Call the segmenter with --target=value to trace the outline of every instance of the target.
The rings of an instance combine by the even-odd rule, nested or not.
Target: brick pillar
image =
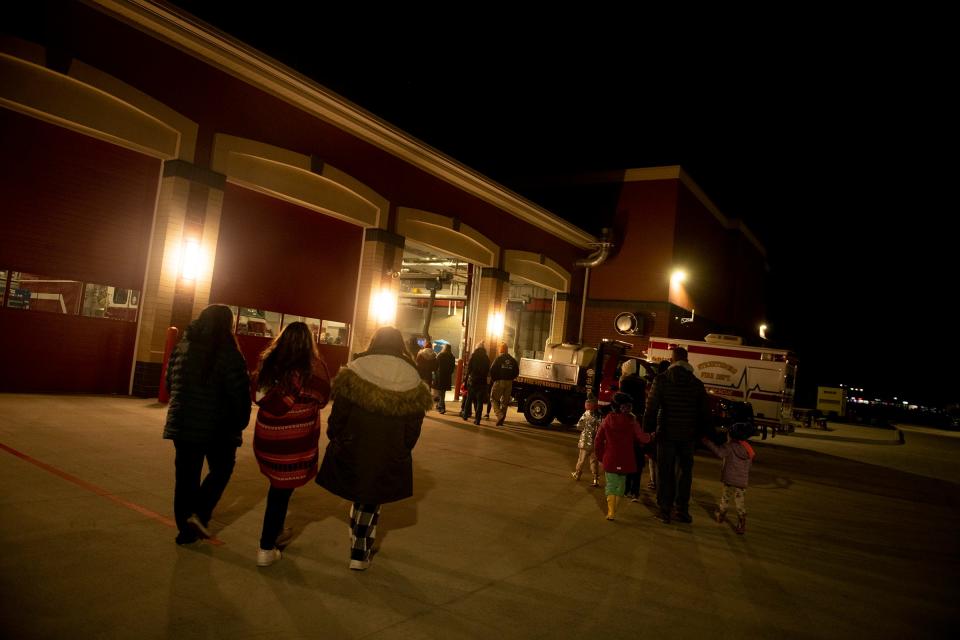
[[[132,391],[134,396],[149,397],[157,394],[166,331],[169,326],[176,326],[183,331],[188,323],[208,304],[223,198],[225,176],[179,160],[165,161],[157,203],[141,308]],[[199,242],[201,258],[199,271],[195,280],[186,281],[181,276],[183,246],[186,238],[194,238]]]
[[[504,271],[490,267],[482,267],[480,271],[480,278],[476,299],[469,302],[476,308],[475,319],[470,329],[471,347],[473,350],[483,340],[488,352],[493,357],[502,338],[502,324],[499,334],[495,333],[490,321],[496,313],[505,318],[507,299],[509,295],[509,274]]]
[[[391,276],[400,272],[405,241],[404,237],[383,229],[369,227],[365,232],[359,276],[354,325],[351,333],[350,352],[355,353],[365,349],[372,335],[379,325],[375,313],[374,305],[376,295],[382,291],[388,291],[395,302],[399,293],[400,285],[399,278]]]
[[[554,297],[553,306],[553,313],[550,338],[549,343],[561,343],[565,340],[568,309],[568,298],[569,294],[564,292],[556,292]]]

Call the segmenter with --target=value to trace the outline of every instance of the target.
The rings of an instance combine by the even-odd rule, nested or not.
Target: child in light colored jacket
[[[738,517],[735,532],[742,535],[745,531],[746,516],[745,501],[745,492],[748,485],[750,469],[756,453],[747,441],[751,431],[751,426],[744,423],[735,423],[727,433],[727,442],[718,446],[706,438],[702,439],[703,444],[722,460],[721,469],[722,490],[717,510],[713,513],[718,524],[724,522],[728,507],[729,493],[732,492]]]
[[[597,407],[596,399],[591,395],[585,400],[585,411],[578,422],[577,426],[580,430],[580,435],[578,443],[579,454],[575,469],[571,474],[574,480],[580,480],[584,463],[589,459],[589,463],[593,478],[591,486],[599,487],[599,463],[594,451],[594,439],[598,428],[601,422],[601,417]]]

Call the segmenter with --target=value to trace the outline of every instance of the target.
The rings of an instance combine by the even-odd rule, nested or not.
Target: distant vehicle
[[[601,408],[609,405],[613,395],[617,390],[617,372],[622,356],[632,345],[614,340],[603,340],[597,348],[576,344],[555,344],[546,346],[543,359],[521,358],[519,364],[520,372],[513,385],[513,396],[517,401],[519,410],[532,425],[547,426],[556,418],[563,424],[569,426],[575,425],[584,410],[584,402],[589,392],[596,397]]]
[[[672,348],[679,346],[687,349],[689,362],[709,393],[730,400],[746,402],[752,405],[754,421],[765,432],[768,427],[775,433],[793,431],[791,423],[797,360],[792,352],[781,349],[743,346],[738,337],[710,334],[704,342],[674,338],[651,337],[647,353],[649,360],[655,363],[672,358]]]

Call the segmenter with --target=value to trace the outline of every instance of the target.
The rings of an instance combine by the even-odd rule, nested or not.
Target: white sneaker
[[[212,537],[210,532],[206,525],[204,525],[197,515],[195,513],[186,519],[187,524],[193,527],[201,538],[210,538]]]
[[[276,548],[268,550],[258,549],[257,556],[257,565],[260,567],[264,567],[269,566],[281,558],[281,551]]]
[[[361,571],[366,570],[370,565],[370,560],[350,560],[349,568],[352,570]]]

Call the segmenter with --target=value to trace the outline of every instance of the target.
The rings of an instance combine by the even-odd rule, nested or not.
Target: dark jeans
[[[264,517],[260,542],[260,548],[264,550],[274,549],[276,540],[283,528],[290,498],[294,490],[290,488],[278,488],[271,486],[268,493],[267,502]]]
[[[475,414],[475,418],[478,423],[480,420],[484,403],[489,401],[489,389],[486,385],[482,386],[479,385],[470,390],[470,395]]]
[[[691,492],[694,445],[693,441],[679,441],[657,440],[657,500],[660,511],[669,514],[675,504],[679,513],[688,514]]]
[[[645,461],[645,456],[641,447],[634,445],[634,451],[637,469],[636,473],[626,474],[625,487],[625,494],[629,496],[638,496],[640,492],[641,482],[641,478]]]
[[[213,510],[221,497],[228,483],[235,465],[237,446],[233,443],[217,443],[200,444],[175,440],[175,478],[174,511],[177,527],[181,533],[190,534],[192,530],[185,522],[194,513],[205,525],[210,520]],[[208,473],[201,483],[201,475],[205,458],[208,465]]]

